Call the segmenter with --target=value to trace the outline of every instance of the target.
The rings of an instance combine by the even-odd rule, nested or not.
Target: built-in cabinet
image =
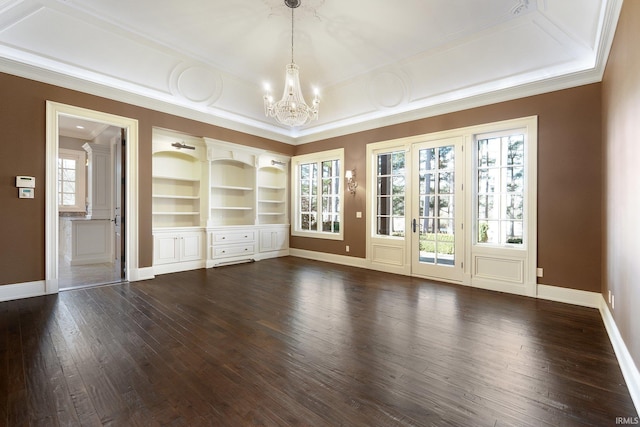
[[[196,230],[191,231],[178,229],[154,229],[154,266],[156,273],[160,274],[170,272],[187,270],[197,268],[202,268],[203,254],[203,242],[204,232]]]
[[[284,255],[288,254],[289,219],[288,214],[288,157],[236,144],[205,138],[198,138],[166,130],[154,129],[153,140],[153,195],[154,269],[157,274],[204,267],[211,267]]]
[[[205,267],[205,259],[204,255],[206,231],[206,214],[202,209],[203,190],[206,186],[208,170],[205,145],[201,139],[165,130],[154,129],[153,136],[152,179],[152,220],[154,243],[154,271],[159,274]]]
[[[272,225],[274,226],[262,227],[259,230],[259,240],[260,244],[259,249],[260,253],[268,252],[288,250],[289,244],[288,238],[289,236],[289,226],[284,226]]]

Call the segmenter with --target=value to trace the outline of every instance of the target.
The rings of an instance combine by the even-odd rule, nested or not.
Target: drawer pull
[[[223,240],[225,240],[227,238],[223,236],[222,239]]]

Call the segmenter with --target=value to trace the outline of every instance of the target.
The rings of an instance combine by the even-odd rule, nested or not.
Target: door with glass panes
[[[413,144],[412,149],[412,213],[410,221],[412,268],[413,274],[451,281],[463,281],[463,263],[464,246],[463,225],[464,201],[462,195],[463,169],[462,137]]]

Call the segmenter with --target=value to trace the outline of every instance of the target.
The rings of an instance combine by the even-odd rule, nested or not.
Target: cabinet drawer
[[[255,231],[226,231],[222,232],[212,232],[212,242],[215,244],[225,243],[230,243],[251,242],[255,241]]]
[[[249,244],[247,245],[233,245],[213,247],[213,258],[220,258],[233,256],[248,255],[253,255],[255,251],[255,247],[254,244]]]

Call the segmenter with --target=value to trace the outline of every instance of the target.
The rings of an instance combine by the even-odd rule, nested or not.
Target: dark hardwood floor
[[[149,281],[68,291],[57,295],[0,303],[0,426],[99,425],[238,426],[253,425],[278,426],[599,426],[616,425],[616,418],[637,416],[598,310],[288,257],[248,264],[165,275]]]

